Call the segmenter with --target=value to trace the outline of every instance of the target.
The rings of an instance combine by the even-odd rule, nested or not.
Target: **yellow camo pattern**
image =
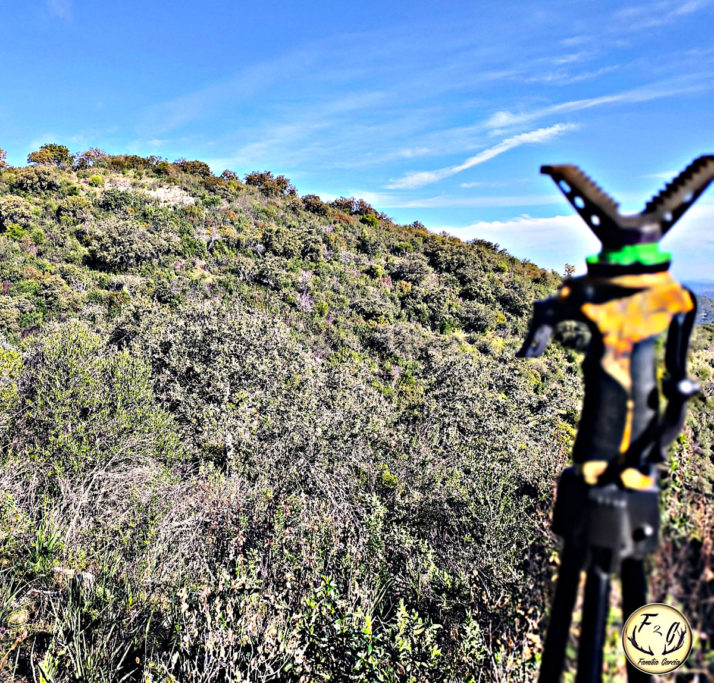
[[[624,456],[630,445],[634,404],[632,398],[631,355],[635,344],[667,330],[674,315],[686,313],[693,309],[694,303],[689,292],[673,279],[668,272],[652,274],[628,275],[607,279],[593,280],[593,284],[608,284],[642,290],[630,296],[619,298],[600,304],[587,303],[582,305],[581,310],[585,317],[594,323],[602,335],[604,348],[601,364],[604,370],[618,382],[627,392],[627,413],[620,448],[620,462],[624,464]],[[627,468],[620,477],[625,487],[638,489],[649,488],[652,484],[651,478],[643,475],[633,468]],[[586,478],[594,482],[599,476],[598,467],[593,467]],[[561,297],[566,296],[571,292],[562,291]]]
[[[631,390],[630,360],[633,348],[636,343],[657,335],[667,330],[674,315],[689,312],[694,306],[691,296],[670,274],[664,273],[622,276],[608,280],[611,284],[644,289],[628,297],[619,298],[601,304],[585,303],[581,309],[583,314],[597,326],[603,337],[604,353],[601,362],[603,369],[621,384],[630,396]]]

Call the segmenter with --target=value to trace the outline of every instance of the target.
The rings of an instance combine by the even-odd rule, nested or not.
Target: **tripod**
[[[609,607],[610,574],[621,572],[624,618],[646,603],[647,583],[643,564],[645,556],[657,550],[659,529],[658,494],[656,463],[663,462],[684,421],[686,401],[697,393],[699,387],[686,375],[688,345],[696,310],[695,296],[671,278],[668,272],[671,254],[659,250],[659,241],[714,179],[714,155],[697,158],[644,207],[640,215],[620,215],[617,203],[580,170],[572,165],[542,166],[541,171],[551,176],[563,193],[602,243],[602,252],[587,259],[588,275],[564,281],[558,296],[535,302],[529,333],[517,356],[534,358],[544,352],[557,322],[577,319],[589,327],[592,338],[583,363],[585,394],[578,432],[573,449],[574,466],[565,469],[560,478],[554,513],[553,530],[564,539],[560,570],[542,660],[540,683],[554,683],[560,679],[581,570],[587,569],[577,675],[577,683],[594,683],[601,680],[606,621]],[[661,384],[667,402],[663,416],[659,409],[660,390],[657,380],[656,338],[667,330],[665,362],[668,378]],[[628,663],[629,683],[649,678]]]
[[[606,621],[609,607],[610,575],[618,570],[621,576],[623,599],[623,615],[627,615],[646,603],[647,583],[644,568],[644,557],[657,549],[659,520],[658,501],[659,488],[655,485],[645,490],[623,489],[613,482],[602,486],[591,486],[571,467],[562,472],[554,514],[553,530],[564,538],[564,546],[561,554],[560,571],[551,613],[539,678],[540,683],[552,683],[560,679],[581,570],[587,567],[587,574],[578,657],[577,683],[594,683],[601,680]],[[632,683],[649,680],[649,676],[632,667],[628,662],[628,681]]]

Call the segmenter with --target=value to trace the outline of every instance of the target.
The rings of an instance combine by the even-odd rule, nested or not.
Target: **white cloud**
[[[564,38],[559,41],[561,45],[568,48],[577,47],[588,43],[592,41],[592,37],[588,35],[576,35],[568,38]]]
[[[460,183],[459,186],[462,188],[491,187],[509,187],[515,184],[523,184],[532,182],[533,178],[510,178],[506,180],[490,181],[476,181]]]
[[[504,111],[498,111],[486,120],[484,125],[489,128],[502,129],[507,127],[529,123],[548,116],[574,112],[610,104],[639,103],[695,91],[711,87],[711,81],[708,79],[696,84],[664,84],[639,88],[611,95],[570,101],[530,111],[515,113]]]
[[[432,154],[433,150],[428,147],[416,147],[414,148],[404,148],[397,151],[393,153],[393,158],[404,158],[404,159],[427,155]]]
[[[553,59],[553,63],[559,65],[566,64],[570,64],[582,61],[589,56],[589,53],[584,51],[578,51],[580,52],[571,53],[560,56]]]
[[[546,142],[564,133],[577,129],[577,124],[557,124],[552,126],[523,133],[504,139],[499,143],[469,158],[461,164],[433,171],[422,171],[410,173],[388,185],[387,189],[414,189],[446,178],[486,162],[510,150],[525,144]]]
[[[575,215],[534,218],[526,215],[503,221],[479,222],[464,226],[429,226],[430,230],[437,232],[445,231],[464,240],[481,239],[496,243],[515,256],[532,261],[542,267],[562,271],[565,263],[572,263],[581,274],[585,269],[585,257],[600,251],[600,243],[579,216]],[[706,202],[693,206],[662,241],[662,248],[673,253],[672,273],[677,279],[693,281],[713,279],[712,268],[714,261],[714,239],[711,232],[711,226],[714,222],[714,203]]]
[[[387,185],[387,189],[414,189],[438,181],[451,175],[454,173],[450,167],[436,171],[429,171],[413,172],[408,174],[401,179],[393,181],[391,184]]]
[[[706,0],[685,0],[677,2],[665,1],[640,5],[633,5],[621,9],[615,13],[616,26],[639,30],[669,25],[678,18],[692,14],[708,7],[711,3]]]
[[[679,171],[667,171],[649,174],[645,174],[641,176],[643,178],[661,180],[670,181],[678,175]]]
[[[544,83],[554,85],[567,85],[598,78],[602,76],[618,70],[622,68],[622,64],[615,64],[589,71],[573,73],[562,69],[557,71],[541,72],[526,77],[522,77],[522,81],[526,83]]]
[[[673,253],[673,274],[681,280],[710,280],[714,279],[712,264],[714,264],[714,240],[711,227],[714,222],[714,205],[712,195],[711,187],[709,193],[689,210],[662,240],[662,248]]]
[[[460,227],[450,226],[430,228],[438,232],[443,230],[464,240],[481,239],[496,243],[513,255],[523,259],[527,259],[542,267],[563,271],[565,263],[570,263],[584,270],[584,261],[586,256],[599,251],[600,243],[578,215],[535,218],[528,216],[517,217],[509,220],[488,222],[483,221]]]
[[[72,0],[46,0],[46,7],[53,15],[64,21],[71,21],[73,18],[73,4]]]

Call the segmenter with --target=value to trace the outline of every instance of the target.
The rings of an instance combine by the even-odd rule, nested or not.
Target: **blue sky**
[[[630,211],[639,211],[647,199],[698,154],[714,152],[714,0],[675,0],[659,2],[418,2],[238,2],[234,0],[89,2],[78,0],[1,3],[0,142],[12,164],[24,165],[27,154],[47,141],[62,143],[79,152],[93,145],[111,152],[206,160],[218,174],[226,167],[240,173],[263,169],[287,175],[303,194],[360,196],[401,223],[419,220],[432,230],[492,240],[518,256],[561,271],[566,261],[579,266],[599,247],[548,178],[537,173],[541,163],[577,163]],[[682,279],[714,279],[714,191],[712,187],[666,238],[665,246],[675,252],[674,273]]]

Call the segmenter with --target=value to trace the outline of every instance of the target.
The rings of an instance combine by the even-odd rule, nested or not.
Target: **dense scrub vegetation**
[[[266,172],[214,176],[203,162],[105,154],[95,148],[75,157],[62,145],[47,145],[31,155],[27,168],[8,168],[0,158],[0,676],[30,681],[350,681],[441,681],[528,680],[537,668],[558,543],[548,530],[555,478],[569,458],[580,404],[580,351],[555,344],[535,362],[514,359],[533,299],[552,293],[562,279],[480,240],[470,243],[393,222],[363,201],[345,197],[329,204],[314,195],[301,196],[285,177]],[[714,624],[711,497],[714,426],[705,401],[699,398],[670,462],[663,498],[666,544],[654,564],[653,598],[682,604],[699,634],[691,668],[712,666],[705,634]],[[714,392],[713,327],[699,327],[691,363],[708,399]]]

